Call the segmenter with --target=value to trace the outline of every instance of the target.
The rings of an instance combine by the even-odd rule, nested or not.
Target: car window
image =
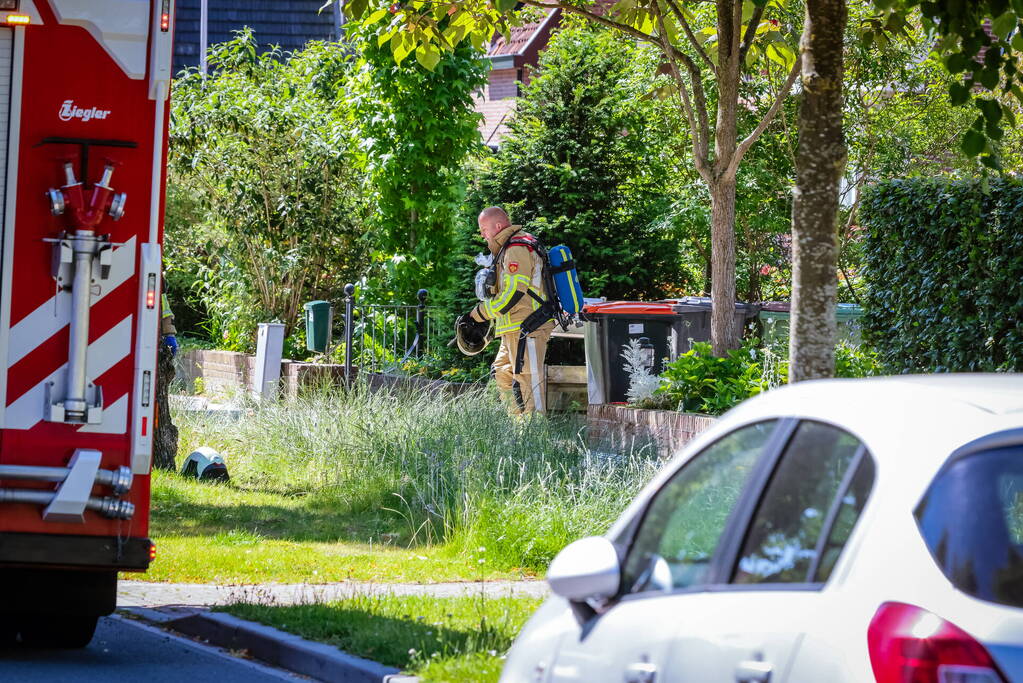
[[[752,520],[740,554],[732,581],[739,584],[772,583],[802,583],[808,581],[808,575],[822,549],[818,545],[825,525],[845,511],[846,539],[858,514],[857,501],[854,496],[847,506],[836,508],[835,515],[831,515],[833,504],[841,505],[845,502],[836,499],[846,481],[846,475],[861,445],[855,437],[833,426],[817,422],[805,421],[800,423],[769,482]],[[836,548],[830,548],[830,554],[835,555]]]
[[[623,568],[623,585],[628,593],[684,588],[705,582],[712,558],[734,507],[777,423],[770,421],[741,428],[720,439],[692,459],[661,488],[652,500],[638,529]]]
[[[848,540],[871,491],[875,475],[874,459],[866,452],[859,464],[848,489],[842,496],[839,508],[827,539],[823,547],[818,568],[811,580],[822,583],[828,580],[845,544]]]
[[[959,458],[938,473],[915,512],[919,529],[932,555],[944,574],[957,589],[982,600],[1023,608],[1023,475],[1023,446],[991,450]]]
[[[1018,547],[1023,547],[1023,471],[1003,472],[998,479],[998,488],[1003,517],[1005,521],[1010,542]]]

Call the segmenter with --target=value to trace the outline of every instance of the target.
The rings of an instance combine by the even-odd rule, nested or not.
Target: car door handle
[[[772,667],[770,663],[757,660],[747,660],[739,663],[735,672],[736,683],[769,683],[771,679]]]
[[[657,668],[653,663],[647,662],[638,662],[632,664],[625,669],[625,683],[655,683],[656,680]]]

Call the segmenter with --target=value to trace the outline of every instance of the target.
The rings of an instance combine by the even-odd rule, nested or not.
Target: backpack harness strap
[[[520,323],[520,334],[516,351],[516,360],[513,372],[517,375],[521,373],[525,360],[525,354],[528,336],[544,325],[549,320],[559,318],[558,309],[552,297],[545,299],[528,287],[527,292],[540,306]],[[546,257],[536,237],[520,230],[512,234],[499,251],[494,261],[495,266],[500,264],[506,249],[511,246],[522,246],[533,252],[539,251],[546,261]],[[555,269],[545,265],[545,270],[550,269],[550,276],[575,267],[574,261],[569,261]],[[553,284],[544,281],[545,288]]]

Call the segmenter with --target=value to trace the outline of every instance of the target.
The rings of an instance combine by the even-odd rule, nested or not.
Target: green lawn
[[[153,476],[151,535],[157,546],[158,556],[146,574],[126,574],[124,578],[157,581],[214,583],[320,583],[347,580],[399,582],[429,582],[529,578],[532,572],[496,569],[489,564],[485,553],[460,553],[445,545],[407,549],[401,534],[384,531],[389,528],[386,512],[353,514],[349,507],[322,491],[316,494],[285,494],[241,489],[229,484],[207,484],[157,471]]]
[[[537,599],[512,597],[490,598],[479,596],[440,599],[423,596],[361,596],[333,603],[279,607],[246,603],[217,608],[242,618],[262,623],[311,639],[335,645],[346,652],[371,659],[419,676],[425,683],[485,683],[498,681],[505,653],[524,623],[541,602]]]
[[[611,457],[589,448],[585,427],[576,416],[559,415],[522,422],[510,419],[494,393],[484,388],[454,398],[425,392],[375,393],[360,384],[350,389],[313,391],[295,400],[246,405],[237,419],[204,411],[175,411],[181,457],[200,446],[211,446],[225,457],[232,480],[226,485],[205,484],[170,473],[153,473],[151,535],[158,548],[150,573],[125,577],[164,581],[234,583],[280,582],[319,583],[349,579],[382,582],[428,582],[532,577],[542,575],[553,556],[568,543],[582,536],[603,532],[659,466],[654,450],[638,441],[632,451]]]

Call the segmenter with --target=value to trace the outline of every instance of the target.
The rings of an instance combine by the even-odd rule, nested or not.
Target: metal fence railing
[[[380,371],[399,366],[410,359],[429,355],[434,336],[443,329],[451,329],[450,325],[444,325],[445,316],[439,307],[427,306],[428,290],[420,289],[417,293],[418,304],[359,304],[356,299],[354,285],[349,284],[345,286],[344,312],[342,319],[343,359],[346,375],[350,376],[353,366],[363,371]]]

